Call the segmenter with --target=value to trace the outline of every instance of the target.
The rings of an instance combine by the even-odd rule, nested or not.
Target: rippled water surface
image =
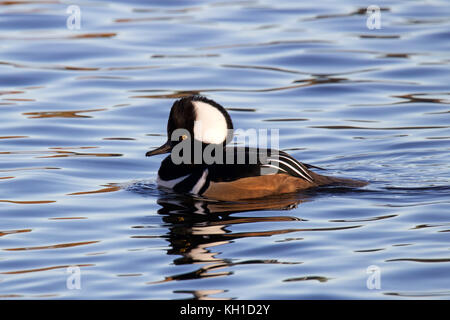
[[[334,2],[266,1],[35,1],[0,1],[0,298],[139,299],[319,299],[450,298],[450,76],[450,7],[447,1],[344,1]],[[281,148],[302,161],[326,168],[329,175],[351,177],[371,182],[362,189],[325,188],[288,196],[236,203],[207,202],[158,190],[154,181],[162,157],[145,158],[145,151],[164,143],[168,112],[175,98],[200,92],[227,107],[237,128],[279,128]],[[81,29],[72,31],[66,27],[67,7],[73,3],[81,9]],[[368,30],[366,8],[373,3],[381,7],[381,29]],[[79,266],[81,290],[67,288],[68,266]],[[369,289],[366,281],[380,275],[380,288]]]

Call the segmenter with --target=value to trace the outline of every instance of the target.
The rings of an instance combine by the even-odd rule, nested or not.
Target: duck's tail
[[[341,186],[354,188],[361,187],[368,185],[368,182],[364,181],[345,178],[335,177],[320,175],[310,171],[311,174],[314,180],[314,183],[318,186],[332,185],[337,186]]]

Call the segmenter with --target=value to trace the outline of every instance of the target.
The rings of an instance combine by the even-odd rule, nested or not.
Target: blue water
[[[447,1],[380,1],[381,29],[368,30],[366,9],[372,1],[348,1],[314,3],[294,1],[70,1],[81,10],[81,29],[72,31],[66,27],[68,2],[50,1],[0,1],[0,298],[5,299],[323,299],[450,299],[450,66],[450,7]],[[325,188],[292,195],[238,203],[206,202],[157,190],[155,180],[161,157],[145,158],[145,152],[165,142],[166,122],[172,102],[179,96],[201,93],[228,108],[236,128],[280,129],[280,147],[302,161],[326,168],[327,174],[370,181],[369,185],[360,189]],[[69,266],[77,266],[79,286],[68,286]]]

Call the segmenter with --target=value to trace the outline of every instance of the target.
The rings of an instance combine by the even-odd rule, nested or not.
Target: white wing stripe
[[[298,168],[301,171],[312,180],[314,180],[313,179],[305,169],[301,163],[294,158],[287,156],[279,154],[279,157],[282,157],[289,160],[295,164]]]
[[[304,169],[300,170],[303,172],[301,172],[290,165],[284,161],[277,159],[268,159],[271,161],[275,161],[283,164],[290,168],[300,176],[309,181],[312,182],[312,178],[308,175],[304,175],[307,174],[302,170]]]

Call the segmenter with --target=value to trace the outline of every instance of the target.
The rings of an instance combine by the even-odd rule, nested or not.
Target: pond
[[[310,2],[249,0],[239,1],[35,1],[0,1],[0,298],[10,299],[450,299],[450,54],[450,7],[446,1],[323,1],[318,5]],[[369,181],[364,188],[321,188],[284,196],[237,202],[210,202],[157,189],[156,174],[163,156],[145,157],[145,152],[164,143],[169,110],[176,98],[199,93],[227,107],[236,129],[279,129],[279,147],[299,160],[327,169],[327,174]],[[369,5],[378,5],[378,10],[367,12]]]

